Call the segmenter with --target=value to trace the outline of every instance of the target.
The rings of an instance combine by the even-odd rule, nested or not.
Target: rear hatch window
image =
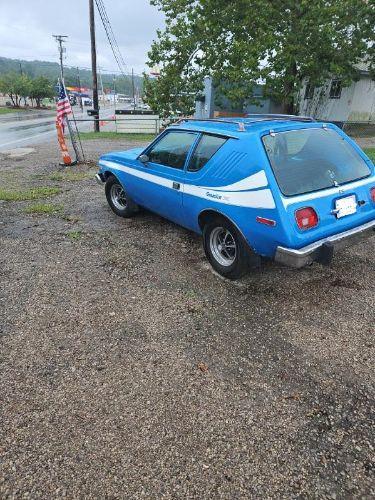
[[[290,196],[307,193],[351,182],[369,176],[371,172],[367,164],[350,144],[335,131],[330,129],[315,129],[311,128],[277,133],[263,137],[263,142],[276,179],[283,195]]]

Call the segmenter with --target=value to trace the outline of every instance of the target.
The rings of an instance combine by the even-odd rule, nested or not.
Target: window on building
[[[305,88],[305,92],[304,99],[312,99],[314,95],[314,93],[315,87],[309,83],[308,82]]]
[[[342,87],[342,83],[341,80],[335,79],[336,80],[332,80],[329,97],[332,99],[339,99],[341,96]]]
[[[152,148],[148,153],[149,161],[155,163],[174,168],[183,169],[185,164],[186,159],[190,149],[197,136],[197,133],[183,132],[169,132],[160,139]]]
[[[194,172],[198,171],[206,165],[206,164],[226,141],[226,138],[204,134],[202,137],[191,158],[188,168],[189,171]]]

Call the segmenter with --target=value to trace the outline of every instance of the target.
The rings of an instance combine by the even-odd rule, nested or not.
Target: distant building
[[[283,107],[282,103],[272,98],[264,96],[264,85],[258,85],[253,88],[253,93],[252,98],[255,102],[244,107],[244,112],[251,114],[263,113],[268,114],[276,114],[283,113]]]
[[[253,114],[256,113],[282,113],[282,104],[268,97],[264,97],[263,92],[264,87],[261,85],[254,86],[252,94],[248,100],[252,100],[253,104],[246,104],[243,102],[235,103],[220,93],[213,84],[211,76],[204,79],[204,92],[196,98],[196,103],[195,118],[211,118],[216,116],[220,117],[229,116],[244,116],[249,113]]]
[[[371,77],[367,65],[363,63],[356,66],[360,73],[360,78],[347,87],[342,86],[342,81],[338,78],[333,78],[325,82],[322,86],[315,88],[306,81],[305,82],[299,96],[299,111],[301,115],[311,116],[318,119],[337,122],[371,122],[375,123],[375,82]]]

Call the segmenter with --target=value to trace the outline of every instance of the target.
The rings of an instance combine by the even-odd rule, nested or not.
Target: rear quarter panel
[[[197,232],[201,231],[198,222],[199,216],[203,211],[212,210],[227,217],[236,225],[252,248],[261,255],[270,256],[274,254],[277,245],[282,239],[283,226],[277,206],[281,202],[275,200],[268,173],[269,166],[258,136],[246,134],[242,139],[230,139],[206,165],[203,169],[197,172],[187,172],[185,183],[183,201],[186,217],[186,226]],[[267,226],[256,222],[257,215],[277,221],[275,227]]]

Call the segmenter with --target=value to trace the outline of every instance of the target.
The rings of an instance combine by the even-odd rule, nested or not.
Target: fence
[[[102,116],[97,117],[91,114],[89,118],[75,118],[69,121],[76,122],[78,125],[82,123],[92,123],[99,122],[100,127],[110,123],[114,123],[114,131],[118,133],[147,134],[153,134],[157,135],[160,131],[161,125],[161,121],[159,116],[155,114],[135,113],[118,113],[116,110],[116,114],[107,118]],[[80,129],[82,131],[81,126]]]
[[[126,120],[122,120],[117,118],[102,118],[104,117],[97,118],[94,117],[90,118],[79,118],[68,120],[72,123],[76,123],[78,126],[81,124],[93,124],[98,121],[101,128],[109,123],[114,123],[114,132],[127,134],[153,134],[157,135],[160,131],[160,118],[131,118]],[[83,132],[88,130],[79,126],[79,131]]]
[[[139,133],[158,134],[160,131],[160,120],[159,116],[154,114],[150,115],[136,114],[115,114],[116,126],[116,131],[120,133]]]
[[[369,138],[373,137],[375,143],[375,122],[342,122],[341,127],[348,135],[354,138]]]

